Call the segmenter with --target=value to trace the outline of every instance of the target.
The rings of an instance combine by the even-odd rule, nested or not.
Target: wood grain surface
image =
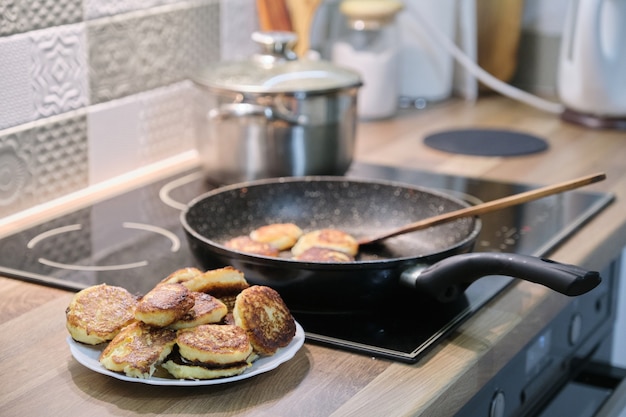
[[[509,81],[513,78],[518,65],[518,47],[520,42],[522,27],[522,19],[524,4],[524,0],[477,0],[476,3],[478,64],[488,72],[500,80]],[[489,88],[480,85],[484,90]]]

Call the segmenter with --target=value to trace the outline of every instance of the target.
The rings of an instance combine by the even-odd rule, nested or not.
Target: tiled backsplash
[[[255,49],[249,34],[257,28],[255,0],[197,0],[185,1],[163,0],[0,0],[0,218],[7,216],[124,173],[195,148],[196,135],[193,120],[194,86],[187,78],[196,70],[222,59],[234,59],[251,54]]]

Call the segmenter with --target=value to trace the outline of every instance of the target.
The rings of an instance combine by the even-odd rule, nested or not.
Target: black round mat
[[[447,152],[479,156],[514,156],[531,154],[541,152],[548,148],[548,144],[544,139],[528,134],[509,130],[489,129],[462,129],[458,130],[449,130],[431,134],[425,137],[424,142],[426,145],[435,149]]]

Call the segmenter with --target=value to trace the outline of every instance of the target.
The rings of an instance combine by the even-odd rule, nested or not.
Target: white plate
[[[296,333],[294,338],[289,345],[284,348],[280,349],[272,356],[260,358],[252,364],[253,365],[241,374],[236,376],[216,379],[202,380],[184,380],[169,378],[152,377],[147,379],[129,377],[123,374],[110,371],[102,366],[98,359],[104,346],[92,346],[79,343],[75,341],[69,336],[66,339],[73,357],[82,365],[96,372],[113,377],[117,379],[132,382],[136,382],[153,385],[180,386],[189,386],[222,384],[248,378],[275,369],[281,364],[291,359],[303,345],[305,338],[304,332],[300,324],[296,322]]]

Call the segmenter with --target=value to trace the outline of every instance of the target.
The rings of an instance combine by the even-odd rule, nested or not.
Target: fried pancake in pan
[[[228,240],[225,244],[226,247],[233,250],[245,253],[271,257],[279,257],[280,251],[268,243],[255,241],[248,236],[240,236]]]
[[[208,324],[178,331],[176,342],[178,349],[162,366],[175,377],[181,379],[211,379],[232,376],[240,374],[248,368],[254,358],[252,347],[245,331],[238,326],[226,325]]]
[[[340,251],[324,248],[317,247],[313,247],[306,250],[299,255],[292,258],[299,261],[312,262],[326,262],[330,263],[339,262],[351,262],[356,259],[352,256]]]
[[[158,285],[146,294],[138,303],[135,310],[135,317],[136,319],[152,326],[163,327],[167,326],[181,319],[194,306],[194,300],[189,289],[182,284],[178,283],[167,283]]]
[[[73,339],[79,342],[94,345],[112,340],[122,328],[134,321],[135,309],[138,300],[124,288],[100,284],[82,290],[75,294],[66,310],[66,326]]]
[[[227,313],[228,309],[224,303],[218,299],[208,294],[199,292],[191,292],[191,295],[194,301],[193,307],[180,319],[169,326],[170,328],[177,329],[189,328],[204,324],[215,323],[219,323]]]
[[[270,287],[254,285],[244,290],[237,296],[233,310],[233,317],[236,325],[245,330],[255,351],[261,355],[272,355],[280,348],[287,346],[295,336],[296,328],[295,321],[288,308],[278,293]]]
[[[345,253],[353,257],[357,255],[359,247],[358,246],[358,242],[349,234],[337,229],[320,229],[305,234],[301,237],[291,250],[294,256],[299,256],[307,250],[314,247],[317,247],[334,250]]]
[[[151,377],[160,363],[171,353],[175,343],[177,334],[175,330],[166,328],[157,328],[141,322],[134,322],[121,330],[102,352],[99,358],[100,363],[106,368],[115,372],[124,372],[128,377],[145,378]]]
[[[292,223],[275,223],[260,227],[252,231],[249,236],[253,240],[257,242],[267,243],[279,251],[290,249],[303,234],[302,230],[296,225]]]

